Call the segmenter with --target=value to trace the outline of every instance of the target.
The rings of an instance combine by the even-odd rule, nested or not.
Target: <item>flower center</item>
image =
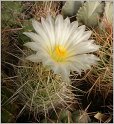
[[[68,52],[67,51],[64,47],[60,45],[56,45],[54,48],[54,49],[51,54],[51,56],[53,59],[54,60],[57,62],[61,62],[65,61],[66,57],[68,56]]]

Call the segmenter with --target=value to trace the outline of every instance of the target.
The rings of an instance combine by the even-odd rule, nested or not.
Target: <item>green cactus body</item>
[[[32,111],[36,113],[42,112],[49,113],[47,112],[51,109],[55,109],[57,105],[62,106],[60,105],[65,106],[69,105],[69,103],[74,102],[71,100],[75,100],[74,95],[71,91],[72,91],[70,85],[67,83],[63,82],[63,81],[59,75],[52,74],[54,73],[47,68],[49,67],[42,67],[44,66],[40,63],[35,63],[25,60],[22,62],[20,62],[20,65],[24,67],[18,68],[17,73],[18,77],[18,85],[17,85],[20,90],[19,95],[20,93],[20,100],[24,105],[25,103],[26,108],[29,108],[31,112]]]
[[[65,17],[70,16],[68,17],[72,16],[75,16],[80,7],[81,5],[82,7],[82,2],[80,1],[66,1],[63,7],[62,8],[62,15]]]
[[[103,19],[106,19],[107,23],[112,25],[113,17],[112,15],[113,11],[113,2],[107,2],[109,1],[105,2],[105,8],[104,15]]]
[[[111,28],[112,27],[113,17],[113,2],[106,1],[105,4],[103,16],[101,23],[99,25],[100,29],[103,30],[107,30]]]
[[[102,15],[104,4],[102,3],[97,1],[95,2],[90,1],[92,2],[85,2],[84,4],[79,10],[77,14],[77,19],[80,23],[84,24],[89,27],[93,27],[97,26],[100,18],[101,13]]]

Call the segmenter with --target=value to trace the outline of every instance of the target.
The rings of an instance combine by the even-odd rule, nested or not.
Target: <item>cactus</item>
[[[17,1],[19,2],[15,1],[2,1],[1,5],[2,3],[1,13],[2,11],[1,17],[2,21],[1,19],[2,23],[2,27],[6,25],[9,26],[11,26],[15,24],[16,26],[16,24],[19,25],[19,21],[17,21],[19,17],[21,12],[22,12],[23,6],[22,8],[21,2]]]
[[[113,4],[114,3],[110,2],[107,1],[105,6],[105,10],[104,15],[109,23],[112,24],[113,18],[112,19],[113,8]]]
[[[66,106],[70,105],[68,104],[74,101],[71,100],[75,100],[74,95],[71,91],[72,91],[71,86],[67,83],[63,82],[63,81],[59,75],[55,75],[53,72],[48,69],[48,67],[42,67],[44,66],[40,63],[35,63],[25,60],[19,63],[21,64],[18,65],[24,66],[19,68],[18,67],[17,74],[19,78],[18,79],[18,86],[17,84],[18,89],[17,92],[20,91],[19,93],[20,95],[20,99],[23,104],[25,104],[26,108],[31,109],[29,110],[33,112],[36,114],[40,112],[47,113],[48,113],[49,110],[52,109],[56,112],[55,110],[56,106],[61,105]]]
[[[5,102],[9,99],[7,98],[11,97],[12,93],[12,89],[5,87],[7,86],[2,86],[1,90],[2,88],[1,93],[1,102],[2,100],[1,105],[2,105],[1,112],[1,122],[4,123],[8,123],[15,122],[15,119],[17,114],[18,106],[14,103],[9,103],[5,104]],[[6,83],[8,83],[7,81]]]
[[[80,7],[81,5],[82,7],[82,2],[80,1],[66,1],[63,7],[62,8],[62,14],[64,17],[71,16],[75,16]]]
[[[107,2],[109,1],[105,2],[104,14],[102,15],[104,15],[102,20],[100,24],[100,28],[103,29],[109,29],[110,26],[112,26],[113,16],[112,12],[113,14],[113,2]]]
[[[84,24],[89,27],[93,27],[97,26],[100,19],[100,17],[103,11],[104,5],[105,4],[97,1],[96,2],[90,1],[92,2],[85,2],[84,4],[79,10],[77,14],[77,19],[80,23]]]

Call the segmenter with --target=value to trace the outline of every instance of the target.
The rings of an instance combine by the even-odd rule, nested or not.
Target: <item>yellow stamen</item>
[[[52,59],[56,61],[57,62],[64,62],[67,56],[68,56],[68,52],[67,52],[66,48],[62,47],[64,46],[58,45],[56,47],[55,45],[53,52],[52,50],[51,55]]]

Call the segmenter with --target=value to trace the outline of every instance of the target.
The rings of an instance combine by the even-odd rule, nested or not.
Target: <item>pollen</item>
[[[52,59],[57,62],[64,62],[67,56],[68,56],[68,52],[67,52],[66,48],[60,45],[56,45],[54,48],[53,52],[51,54]]]

